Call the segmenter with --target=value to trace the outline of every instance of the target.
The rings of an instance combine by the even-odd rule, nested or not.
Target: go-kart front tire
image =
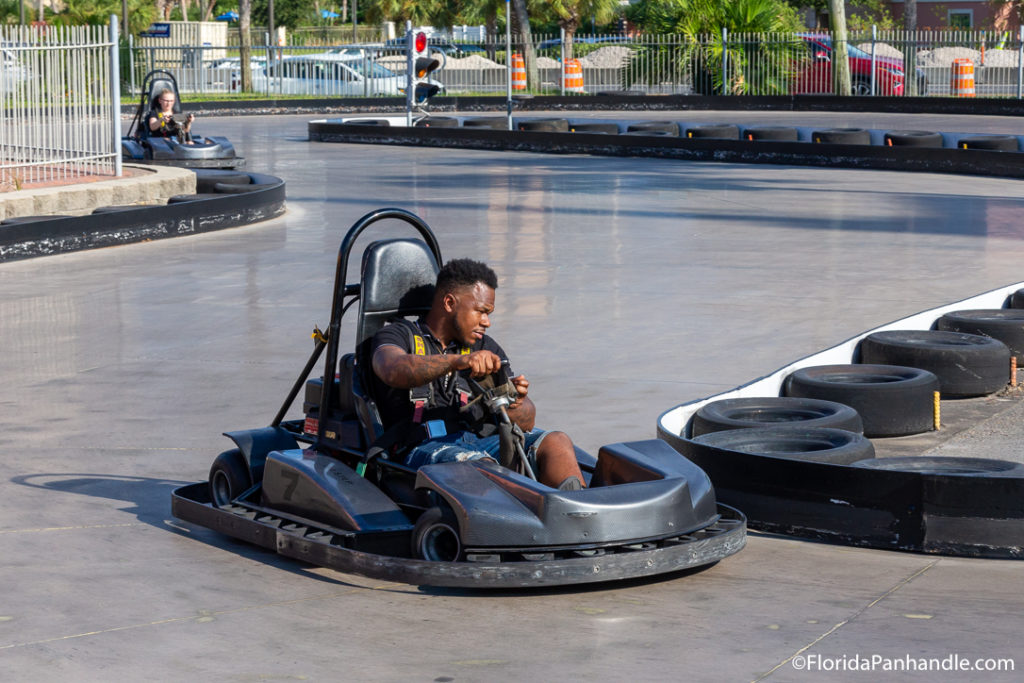
[[[219,454],[211,467],[209,479],[210,498],[215,506],[220,507],[229,504],[252,485],[250,474],[244,457],[239,449],[232,449]]]
[[[453,562],[459,560],[462,554],[462,550],[458,523],[452,510],[446,507],[432,507],[424,512],[416,522],[412,535],[411,551],[414,558],[423,560]]]

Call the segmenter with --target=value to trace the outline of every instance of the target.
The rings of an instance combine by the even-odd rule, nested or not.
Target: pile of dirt
[[[622,46],[606,46],[600,48],[580,59],[581,65],[585,68],[593,68],[610,69],[621,68],[627,65],[633,52],[630,48]]]

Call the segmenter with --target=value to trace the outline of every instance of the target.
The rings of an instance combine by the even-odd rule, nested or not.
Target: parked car
[[[300,94],[334,96],[361,96],[398,95],[405,89],[405,77],[363,57],[334,53],[317,54],[289,57],[271,63],[253,72],[253,87],[258,90],[286,94]],[[232,78],[232,89],[237,91],[237,85]]]
[[[809,53],[807,60],[802,60],[795,73],[792,88],[792,94],[829,94],[834,91],[832,77],[832,44],[829,36],[814,34],[799,34]],[[905,74],[903,59],[877,55],[874,60],[875,72],[875,95],[900,96],[904,94]],[[849,44],[847,50],[851,78],[851,94],[859,96],[871,95],[872,58],[870,54]],[[926,81],[922,71],[918,70],[918,92],[925,92]]]

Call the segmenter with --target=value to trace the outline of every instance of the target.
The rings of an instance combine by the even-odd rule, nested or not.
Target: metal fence
[[[119,83],[112,77],[112,60],[116,64],[112,36],[116,34],[116,26],[48,27],[0,27],[0,190],[16,190],[26,184],[70,180],[89,175],[115,175],[120,173],[119,119],[113,114]]]
[[[850,83],[848,90],[838,83],[834,40],[828,32],[785,34],[728,34],[692,38],[679,35],[578,35],[570,46],[562,36],[532,36],[528,47],[516,39],[508,53],[503,37],[484,42],[452,42],[443,38],[430,39],[444,64],[433,76],[449,94],[503,93],[512,62],[521,57],[528,79],[522,90],[538,94],[595,93],[609,91],[655,94],[773,95],[831,94],[861,96],[955,96],[1022,97],[1024,93],[1024,30],[1015,34],[987,31],[871,31],[849,34],[845,44]],[[383,42],[343,43],[326,46],[257,46],[252,53],[253,90],[265,94],[376,96],[399,94],[394,84],[404,79],[405,63],[403,40]],[[183,92],[240,92],[238,49],[230,46],[183,47],[177,48],[132,48],[132,88],[149,69],[160,68],[176,74]],[[971,93],[964,85],[970,75]],[[580,87],[577,72],[583,73]]]

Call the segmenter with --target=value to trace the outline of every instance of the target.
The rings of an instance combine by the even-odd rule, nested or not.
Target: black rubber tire
[[[857,128],[833,128],[812,131],[812,139],[813,143],[832,144],[863,145],[870,145],[871,143],[869,130]]]
[[[1024,288],[1016,291],[1009,297],[1008,304],[1010,308],[1017,309],[1024,309]]]
[[[898,330],[873,333],[862,340],[859,347],[861,360],[865,363],[899,365],[919,368],[932,373],[939,378],[941,394],[946,397],[969,397],[990,394],[1004,387],[1009,382],[1010,352],[1006,345],[995,339],[978,335],[934,330]]]
[[[943,138],[941,134],[936,132],[909,130],[900,130],[896,131],[889,131],[885,133],[883,141],[886,146],[895,147],[940,148],[943,146]]]
[[[862,419],[865,437],[883,437],[909,435],[932,430],[934,425],[934,392],[939,391],[939,380],[934,374],[917,368],[886,365],[853,364],[816,366],[798,369],[785,378],[782,393],[787,396],[813,398],[838,402],[854,408]]]
[[[422,128],[455,128],[459,127],[459,119],[452,117],[430,117],[416,122],[415,127]]]
[[[247,185],[251,183],[250,176],[246,173],[232,170],[212,169],[192,169],[196,176],[196,193],[212,193],[214,190],[214,185],[220,183],[224,184],[243,185]]]
[[[417,520],[412,533],[411,546],[412,558],[433,561],[458,561],[462,556],[462,549],[458,523],[453,512],[446,506],[429,508]]]
[[[799,132],[795,127],[778,126],[749,127],[743,130],[742,138],[749,141],[790,141],[794,142],[799,141]]]
[[[184,195],[176,195],[169,198],[167,204],[173,204],[184,203],[188,202],[222,197],[222,194],[214,193],[198,193],[200,194]]]
[[[0,222],[0,225],[12,225],[27,224],[47,221],[55,219],[72,217],[67,215],[40,215],[38,216],[24,216],[7,218]]]
[[[607,134],[616,135],[620,132],[618,124],[612,123],[570,123],[569,128],[570,132],[586,133]]]
[[[731,124],[701,124],[688,127],[684,131],[682,136],[690,139],[709,139],[732,140],[738,140],[740,135],[738,126]]]
[[[1016,137],[1009,135],[986,135],[982,136],[974,136],[962,138],[957,142],[957,148],[962,149],[990,150],[991,151],[1010,151],[1014,152],[1019,151],[1019,145]]]
[[[98,207],[92,210],[92,214],[97,214],[118,213],[138,210],[139,209],[151,208],[164,205],[160,204],[140,204],[138,205],[119,205]]]
[[[1007,309],[990,309],[954,311],[943,315],[935,322],[938,330],[986,336],[1003,342],[1017,359],[1019,368],[1024,362],[1024,310],[1011,308]]]
[[[467,118],[463,120],[462,127],[471,128],[485,128],[499,130],[507,130],[508,123],[506,118],[502,117],[482,117],[480,118]]]
[[[707,433],[691,440],[698,447],[804,461],[844,465],[874,457],[874,448],[870,440],[862,435],[840,429],[826,428],[770,427],[729,430]]]
[[[871,95],[871,86],[870,79],[858,78],[853,78],[851,84],[851,96],[862,97]]]
[[[219,183],[214,185],[214,191],[218,194],[244,194],[268,189],[277,187],[280,183],[267,183],[259,184],[255,183],[247,185],[241,185],[221,184]]]
[[[212,464],[209,475],[209,490],[211,501],[218,507],[229,503],[253,485],[249,469],[242,453],[237,448],[220,453]]]
[[[639,131],[627,131],[621,135],[634,136],[659,137],[678,137],[678,135],[669,131],[646,130],[648,131],[641,130]]]
[[[723,399],[706,404],[694,414],[691,425],[691,433],[693,437],[724,430],[749,428],[786,427],[816,428],[829,427],[863,434],[863,423],[855,409],[843,404],[815,399],[788,397],[753,397],[745,398]]]
[[[925,474],[934,474],[968,476],[983,476],[1024,477],[1024,466],[1019,463],[992,459],[957,457],[927,456],[905,456],[901,457],[870,459],[852,463],[856,467],[880,470],[915,472]]]
[[[351,120],[345,121],[346,124],[351,125],[379,126],[380,127],[390,127],[391,124],[389,120],[385,119],[363,119],[361,120]]]
[[[516,122],[516,129],[521,131],[544,132],[569,132],[569,122],[565,119],[533,119],[531,120],[521,120]]]
[[[679,127],[677,123],[669,121],[644,121],[640,122],[635,122],[627,124],[625,133],[638,133],[642,132],[655,133],[667,133],[675,136],[679,136]]]

